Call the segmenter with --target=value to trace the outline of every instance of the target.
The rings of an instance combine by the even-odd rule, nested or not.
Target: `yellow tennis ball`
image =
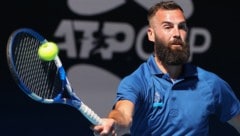
[[[54,60],[54,59],[57,55],[59,50],[57,45],[53,42],[46,42],[41,45],[40,46],[38,50],[38,56],[39,56],[41,60],[47,61],[51,61]]]

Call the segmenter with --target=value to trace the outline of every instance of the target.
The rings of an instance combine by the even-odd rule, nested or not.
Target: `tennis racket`
[[[37,52],[40,45],[48,41],[45,38],[35,31],[31,29],[27,28],[21,28],[14,31],[10,36],[8,40],[7,47],[7,60],[10,71],[15,81],[24,93],[34,100],[41,103],[50,104],[58,103],[63,104],[69,105],[75,108],[81,112],[92,124],[97,125],[101,124],[102,122],[101,118],[92,110],[85,104],[81,100],[76,94],[72,88],[68,79],[66,73],[62,64],[59,57],[57,55],[53,61],[42,61],[39,57]]]

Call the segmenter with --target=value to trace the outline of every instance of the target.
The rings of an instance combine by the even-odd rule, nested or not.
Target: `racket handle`
[[[92,110],[86,105],[83,103],[81,103],[81,105],[79,109],[82,114],[94,125],[98,125],[102,124],[102,119]]]

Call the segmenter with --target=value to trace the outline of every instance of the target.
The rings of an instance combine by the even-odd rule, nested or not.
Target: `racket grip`
[[[81,103],[81,105],[79,109],[82,114],[94,125],[98,125],[102,124],[102,119],[91,109],[86,105],[83,103]]]

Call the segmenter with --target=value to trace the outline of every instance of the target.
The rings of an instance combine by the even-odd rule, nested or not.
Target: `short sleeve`
[[[221,82],[219,82],[214,91],[215,96],[216,110],[216,115],[219,117],[220,121],[225,122],[229,120],[235,116],[239,114],[240,114],[240,104],[239,100],[234,93],[232,89],[229,85],[228,83],[221,79],[218,80]]]
[[[139,94],[138,94],[142,84],[140,83],[138,82],[140,82],[137,77],[136,77],[132,75],[130,76],[128,76],[123,79],[120,83],[118,87],[116,101],[123,100],[128,100],[134,103],[135,104],[136,104],[138,97]]]

